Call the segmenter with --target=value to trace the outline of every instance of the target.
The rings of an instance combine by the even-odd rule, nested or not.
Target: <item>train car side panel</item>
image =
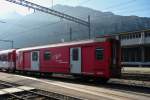
[[[45,46],[33,47],[29,48],[25,48],[18,50],[17,54],[18,58],[17,63],[17,69],[20,70],[26,70],[42,72],[57,73],[72,74],[85,75],[89,75],[93,77],[100,78],[104,78],[108,79],[113,76],[114,73],[112,73],[112,62],[113,58],[112,51],[112,45],[113,45],[112,41],[107,41],[106,39],[102,39],[104,40],[98,41],[99,40],[93,41],[79,42],[65,43],[56,44]],[[36,51],[38,51],[38,61],[40,62],[36,62],[36,65],[38,65],[38,70],[32,70],[35,64],[33,61],[34,55],[37,55]],[[116,57],[114,57],[114,59],[119,59]],[[115,70],[118,67],[114,67]],[[32,56],[33,54],[33,58]]]
[[[24,67],[23,62],[23,52],[21,50],[20,52],[16,52],[16,57],[17,55],[16,62],[16,70],[23,70],[23,65]]]
[[[8,50],[0,51],[0,69],[11,70],[12,72],[15,68],[16,63],[15,62],[16,55],[15,51],[17,51],[15,49],[12,49]]]
[[[30,58],[31,54],[30,52],[24,52],[23,55],[23,63],[22,61],[23,65],[23,69],[26,70],[31,70],[31,56]]]
[[[82,73],[84,73],[86,75],[93,75],[94,73],[94,64],[93,66],[94,60],[94,48],[91,46],[86,46],[84,47],[83,45],[82,50]]]
[[[41,65],[41,71],[44,72],[49,72],[64,73],[69,73],[70,71],[70,66],[69,62],[70,64],[69,57],[69,47],[58,47],[56,48],[51,48],[41,49],[41,54],[40,52],[41,61],[40,59]]]
[[[110,47],[110,43],[108,42],[102,42],[104,43],[99,43],[99,44],[95,46],[95,74],[98,76],[108,78],[110,77],[110,51],[111,53]]]

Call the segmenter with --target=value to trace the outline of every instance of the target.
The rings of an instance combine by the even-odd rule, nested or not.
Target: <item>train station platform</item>
[[[123,67],[122,69],[122,73],[128,73],[137,74],[141,74],[150,75],[150,67]]]
[[[29,77],[13,74],[11,74],[0,72],[0,80],[3,81],[9,82],[17,84],[24,86],[28,86],[29,87],[43,90],[52,92],[57,93],[74,97],[76,97],[89,100],[100,100],[98,99],[105,100],[118,100],[122,99],[125,100],[134,99],[139,100],[143,99],[145,100],[149,100],[150,94],[138,93],[120,90],[115,90],[117,89],[103,87],[99,85],[95,86],[96,85],[79,84],[70,82],[66,82],[54,80],[46,79],[41,79]],[[114,85],[113,86],[114,88]]]

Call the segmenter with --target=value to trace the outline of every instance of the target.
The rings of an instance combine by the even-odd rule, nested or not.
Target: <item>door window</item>
[[[32,61],[38,61],[38,52],[33,52],[32,55]]]
[[[79,53],[78,48],[74,48],[72,52],[72,60],[77,61],[78,61],[79,57]]]

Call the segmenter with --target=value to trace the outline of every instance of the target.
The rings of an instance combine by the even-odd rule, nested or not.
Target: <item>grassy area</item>
[[[123,67],[122,69],[122,73],[127,73],[140,74],[150,74],[150,67],[148,68],[134,67]]]

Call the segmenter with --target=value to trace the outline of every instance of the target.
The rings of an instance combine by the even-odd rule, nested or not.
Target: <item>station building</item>
[[[121,42],[121,55],[122,65],[125,66],[129,66],[133,67],[135,66],[150,67],[150,30],[145,30],[141,31],[129,32],[123,33],[119,33],[119,38]]]

